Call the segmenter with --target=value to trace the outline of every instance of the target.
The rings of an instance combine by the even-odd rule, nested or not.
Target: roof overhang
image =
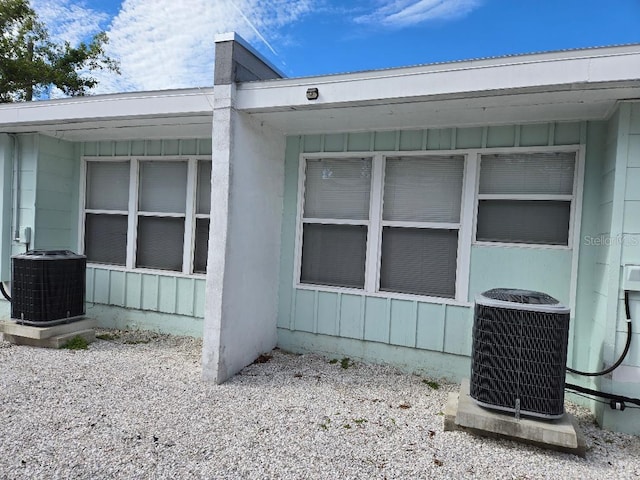
[[[288,134],[324,133],[381,129],[492,125],[560,121],[601,120],[609,118],[619,100],[640,99],[640,45],[621,46],[525,55],[326,76],[245,83],[238,86],[236,107]],[[308,88],[318,88],[318,100],[307,100],[306,93]]]
[[[107,140],[174,137],[179,138],[211,137],[213,102],[213,88],[199,89],[177,90],[77,97],[55,100],[0,105],[0,131],[7,133],[22,133],[35,132],[45,134],[72,141]]]

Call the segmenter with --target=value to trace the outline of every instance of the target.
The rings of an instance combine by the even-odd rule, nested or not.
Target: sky
[[[214,38],[216,34],[232,31],[238,33],[269,61],[288,77],[299,77],[555,50],[635,43],[640,43],[640,0],[316,0],[31,0],[32,5],[55,39],[68,41],[74,45],[103,29],[110,37],[107,54],[120,62],[121,76],[107,72],[94,75],[100,82],[94,93],[173,89],[211,86],[213,82]]]

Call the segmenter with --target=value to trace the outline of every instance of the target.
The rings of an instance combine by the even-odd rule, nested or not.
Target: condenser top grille
[[[569,313],[569,308],[563,305],[556,299],[548,294],[536,291],[508,288],[496,288],[484,292],[476,298],[476,303],[486,306],[539,312],[556,313]]]

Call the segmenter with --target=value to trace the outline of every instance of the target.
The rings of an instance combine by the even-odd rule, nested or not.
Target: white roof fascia
[[[581,88],[605,83],[631,81],[640,83],[640,44],[632,45],[557,52],[478,60],[336,75],[291,79],[283,79],[244,83],[238,86],[236,107],[240,110],[251,112],[314,108],[347,104],[359,105],[389,103],[402,99],[438,96],[476,96],[498,91],[504,92],[552,87],[559,90]],[[319,98],[313,102],[306,99],[306,88],[315,87],[319,89]]]
[[[49,124],[55,122],[77,122],[100,119],[183,116],[192,114],[205,113],[212,114],[213,108],[213,88],[200,89],[176,90],[76,97],[55,100],[39,101],[0,105],[0,132],[3,126]]]

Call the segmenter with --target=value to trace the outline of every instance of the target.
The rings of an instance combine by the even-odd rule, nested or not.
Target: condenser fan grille
[[[30,251],[24,254],[17,255],[12,258],[11,311],[11,317],[20,322],[30,325],[41,326],[64,322],[85,315],[85,297],[86,257],[67,251]]]

